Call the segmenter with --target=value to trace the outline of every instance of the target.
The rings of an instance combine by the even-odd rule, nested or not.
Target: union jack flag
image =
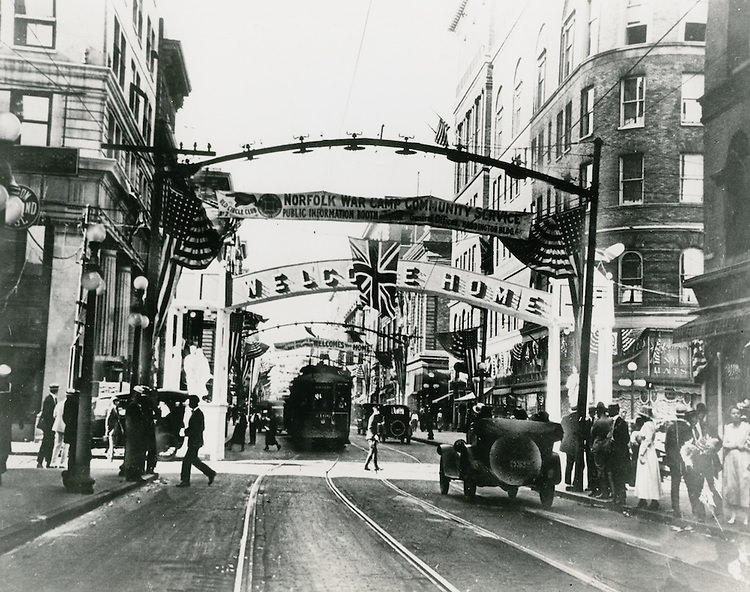
[[[396,241],[378,241],[350,238],[355,283],[360,291],[360,299],[366,305],[376,310],[382,315],[394,318],[398,312],[397,295],[397,268],[400,244]]]

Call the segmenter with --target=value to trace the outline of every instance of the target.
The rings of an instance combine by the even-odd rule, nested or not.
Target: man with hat
[[[692,438],[691,427],[687,420],[689,409],[683,405],[679,405],[676,409],[676,420],[670,423],[666,429],[665,442],[665,464],[669,468],[671,505],[674,517],[681,517],[680,502],[680,484],[685,473],[685,468],[680,452],[682,446]]]
[[[580,425],[576,405],[571,405],[569,414],[562,418],[561,423],[563,431],[563,437],[561,442],[560,449],[566,456],[565,475],[566,491],[583,491],[583,484],[575,479],[576,474],[575,467],[576,460],[579,458],[580,446]],[[582,479],[583,473],[583,469],[580,472]]]
[[[49,393],[44,397],[41,410],[38,416],[37,425],[43,435],[37,456],[37,468],[50,467],[51,459],[54,446],[54,413],[57,402],[57,395],[59,388],[59,384],[53,383],[49,385]]]
[[[75,473],[76,466],[77,444],[78,412],[80,401],[80,392],[76,389],[68,389],[66,398],[63,409],[64,433],[63,440],[65,444],[68,444],[68,468],[62,472],[63,483],[66,489],[70,490],[75,488],[75,484],[72,480]]]
[[[619,404],[608,405],[608,414],[613,422],[612,429],[612,444],[610,456],[610,463],[613,487],[613,502],[615,506],[622,507],[626,505],[626,483],[629,479],[630,463],[630,437],[628,425],[622,416]]]
[[[591,430],[591,447],[594,461],[596,465],[599,481],[599,494],[591,497],[599,497],[603,499],[611,499],[613,487],[610,459],[610,447],[608,442],[612,425],[612,421],[607,414],[607,408],[603,402],[598,402],[596,406],[596,419],[593,423]]]

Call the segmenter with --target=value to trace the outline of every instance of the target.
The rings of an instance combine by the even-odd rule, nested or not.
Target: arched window
[[[495,157],[500,158],[503,152],[503,124],[504,106],[502,101],[503,97],[502,88],[501,86],[496,95],[495,108],[495,128],[494,133],[495,147]]]
[[[750,179],[748,168],[750,164],[748,141],[744,133],[740,132],[733,137],[728,151],[723,180],[726,196],[724,215],[724,226],[726,246],[726,255],[731,256],[743,253],[750,250],[750,233],[748,229],[750,221]]]
[[[641,256],[635,252],[625,252],[621,257],[619,263],[619,302],[625,304],[637,304],[642,303],[642,293],[643,269]]]
[[[536,112],[540,109],[545,99],[545,86],[547,62],[547,56],[545,38],[545,29],[543,25],[538,34],[536,51],[537,59],[536,68],[537,72],[536,83],[533,106],[533,111]]]
[[[514,87],[512,113],[512,134],[514,139],[520,131],[522,126],[521,112],[522,108],[523,78],[521,68],[521,60],[519,60],[516,67],[514,77]]]
[[[683,304],[693,304],[698,302],[692,289],[684,286],[684,283],[691,278],[702,274],[704,270],[704,263],[703,250],[696,248],[687,248],[680,254],[679,269],[679,301]]]

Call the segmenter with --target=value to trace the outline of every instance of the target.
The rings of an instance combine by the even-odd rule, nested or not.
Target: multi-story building
[[[12,159],[16,182],[29,187],[41,200],[41,218],[29,229],[0,228],[3,265],[0,274],[3,299],[0,326],[0,358],[13,368],[17,420],[33,417],[46,383],[72,384],[77,370],[82,296],[80,273],[83,242],[82,218],[88,208],[91,221],[103,224],[107,235],[99,251],[99,265],[104,284],[97,299],[96,380],[128,381],[134,330],[127,323],[131,307],[132,279],[146,271],[154,168],[151,154],[102,148],[102,143],[174,146],[172,134],[175,113],[191,90],[179,41],[161,39],[159,15],[155,0],[85,0],[78,2],[19,2],[0,0],[0,112],[14,112],[21,121],[21,135]],[[165,137],[154,138],[156,129]]]
[[[677,402],[690,402],[701,393],[690,376],[690,352],[686,345],[673,342],[672,331],[695,313],[697,302],[686,280],[702,272],[703,131],[699,99],[703,92],[706,2],[657,2],[650,0],[578,0],[499,3],[462,1],[451,26],[464,42],[464,70],[459,81],[454,115],[458,143],[470,151],[517,163],[557,178],[590,187],[593,170],[593,138],[604,141],[599,171],[599,210],[596,245],[619,256],[597,264],[603,275],[610,277],[615,295],[614,335],[594,333],[591,340],[605,345],[614,339],[614,368],[594,382],[594,400],[614,399],[633,411],[648,402],[658,415],[669,416]],[[545,399],[547,330],[490,312],[485,323],[479,313],[458,305],[452,311],[453,328],[481,325],[486,333],[486,352],[495,378],[494,403],[540,407]],[[539,181],[520,180],[473,163],[457,164],[456,200],[496,208],[534,212],[536,221],[579,206],[578,198]],[[467,269],[475,268],[540,289],[551,289],[550,278],[520,267],[500,241],[492,239],[493,267],[482,263],[482,244],[478,238],[457,232],[454,241],[454,264]],[[576,332],[563,337],[563,381],[579,363]],[[634,381],[646,387],[621,387],[621,381]],[[590,371],[596,380],[598,363],[594,355]],[[557,416],[568,409],[548,411]]]
[[[706,86],[701,102],[703,108],[704,140],[706,146],[704,183],[705,255],[705,273],[690,280],[689,286],[696,294],[700,307],[697,318],[676,331],[679,340],[691,343],[694,351],[693,372],[704,387],[710,423],[719,429],[728,420],[728,408],[747,399],[750,371],[748,333],[750,329],[750,299],[747,294],[750,283],[750,213],[746,204],[750,181],[747,171],[750,158],[750,98],[750,5],[745,0],[709,0],[705,74]]]

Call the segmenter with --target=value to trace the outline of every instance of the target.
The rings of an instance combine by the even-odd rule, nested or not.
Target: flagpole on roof
[[[580,342],[581,349],[580,358],[578,399],[577,404],[578,408],[579,436],[578,458],[575,464],[575,476],[574,483],[583,483],[583,461],[585,432],[584,428],[588,409],[588,398],[590,350],[594,290],[594,276],[599,188],[599,176],[602,142],[597,136],[594,140],[594,151],[592,167],[592,180],[589,213],[589,220],[586,255],[581,329]]]

